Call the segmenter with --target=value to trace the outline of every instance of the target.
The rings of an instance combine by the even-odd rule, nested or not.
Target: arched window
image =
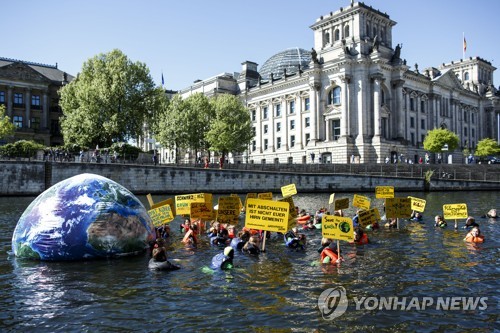
[[[341,88],[339,87],[335,87],[329,92],[328,99],[328,104],[340,104],[341,102]]]
[[[325,31],[324,36],[324,41],[323,45],[328,45],[326,44],[330,43],[330,35],[328,31]]]
[[[464,74],[464,79],[465,81],[469,80],[469,74],[470,73],[466,72]]]
[[[376,27],[373,27],[373,36],[372,34],[373,37],[377,36],[377,31]]]
[[[344,38],[346,38],[350,36],[350,32],[349,25],[346,25],[344,28]]]
[[[341,40],[340,39],[340,33],[339,29],[335,29],[335,41]]]
[[[370,34],[370,27],[368,23],[366,25],[366,33],[368,37]]]
[[[380,100],[381,105],[385,105],[386,104],[385,99],[385,93],[383,89],[381,89]]]

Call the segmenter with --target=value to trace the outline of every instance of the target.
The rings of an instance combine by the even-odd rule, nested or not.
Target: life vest
[[[330,258],[330,262],[333,263],[335,263],[338,259],[338,257],[332,249],[328,247],[325,247],[321,253],[320,258],[320,262],[323,263],[325,258],[328,257]]]
[[[308,223],[310,220],[311,216],[309,215],[305,215],[303,216],[297,217],[297,223],[299,224],[303,224],[301,225]]]
[[[366,233],[363,233],[363,236],[357,241],[350,242],[350,244],[354,244],[361,245],[368,244],[369,242],[369,241],[368,237]]]
[[[484,235],[474,236],[470,234],[466,234],[468,235],[463,239],[467,242],[476,243],[483,243],[484,241]]]

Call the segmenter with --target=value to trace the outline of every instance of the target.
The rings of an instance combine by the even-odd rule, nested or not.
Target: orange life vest
[[[464,240],[467,242],[476,243],[483,243],[484,241],[484,236],[482,235],[476,236],[470,235],[472,234],[467,234],[467,235]]]
[[[369,242],[369,241],[368,237],[366,233],[364,233],[362,237],[357,241],[350,242],[350,244],[354,244],[361,245],[368,244]]]
[[[338,257],[333,250],[328,247],[325,247],[321,253],[320,258],[320,262],[323,263],[323,261],[326,257],[330,257],[331,261],[329,262],[334,263],[338,260]]]

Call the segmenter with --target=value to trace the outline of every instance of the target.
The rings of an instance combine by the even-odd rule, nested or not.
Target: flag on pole
[[[161,76],[162,86],[164,85],[164,77],[162,72]]]
[[[463,39],[463,51],[466,52],[467,47],[467,43],[465,37]]]

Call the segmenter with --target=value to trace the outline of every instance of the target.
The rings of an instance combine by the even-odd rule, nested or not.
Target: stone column
[[[48,128],[50,110],[49,109],[48,97],[48,93],[49,92],[45,91],[43,93],[43,107],[42,112],[41,127],[42,129],[47,128]]]
[[[374,100],[374,132],[373,130],[374,136],[379,137],[381,132],[381,127],[380,108],[380,104],[381,104],[380,100],[381,84],[384,80],[381,74],[377,74],[372,76],[372,78],[374,81]]]
[[[404,116],[406,111],[403,110],[404,105],[403,102],[403,85],[405,81],[401,79],[397,79],[391,81],[394,91],[395,99],[395,104],[394,113],[395,115],[393,120],[396,132],[396,138],[404,138],[404,126],[405,128]]]
[[[13,107],[13,86],[9,86],[7,92],[7,98],[6,102],[7,106],[7,114],[10,118],[12,122],[13,119],[12,113]]]
[[[311,113],[310,122],[311,129],[310,142],[316,142],[318,133],[318,128],[319,128],[318,124],[319,104],[319,84],[315,83],[310,85],[310,115]]]
[[[25,104],[25,113],[26,119],[23,123],[24,126],[22,127],[31,128],[31,88],[26,88],[25,91],[26,91],[25,96],[26,97]]]
[[[349,106],[349,90],[350,76],[345,75],[341,77],[342,84],[343,83],[342,87],[341,104],[342,102],[341,117],[341,131],[340,133],[341,137],[350,136],[350,127],[348,115],[351,112],[348,112]]]

